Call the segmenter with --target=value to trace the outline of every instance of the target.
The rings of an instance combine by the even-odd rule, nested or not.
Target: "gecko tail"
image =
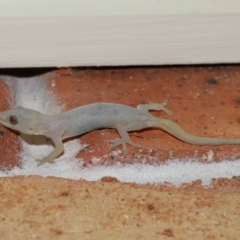
[[[240,139],[220,138],[205,137],[195,136],[187,132],[183,129],[177,124],[170,120],[166,119],[158,119],[159,123],[158,127],[169,133],[178,139],[182,141],[190,144],[199,145],[229,145],[240,144]]]

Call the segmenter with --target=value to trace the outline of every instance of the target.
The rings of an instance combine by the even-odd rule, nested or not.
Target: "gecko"
[[[167,99],[162,103],[156,103],[140,104],[136,108],[121,104],[100,102],[82,106],[69,110],[56,115],[46,115],[34,110],[18,106],[12,109],[0,113],[0,124],[13,130],[26,134],[43,135],[53,140],[55,147],[46,157],[37,160],[39,165],[46,163],[54,163],[54,160],[64,152],[63,140],[69,138],[84,134],[96,129],[109,128],[116,129],[120,137],[114,140],[110,140],[111,149],[113,149],[119,145],[122,145],[122,151],[124,155],[127,155],[127,143],[135,147],[139,147],[141,146],[131,141],[128,132],[141,130],[147,128],[159,128],[172,135],[176,138],[186,143],[198,145],[215,145],[236,144],[240,144],[240,139],[202,137],[193,135],[187,132],[173,121],[166,119],[154,117],[149,111],[163,111],[169,115],[172,115],[172,112],[166,108],[167,104]]]

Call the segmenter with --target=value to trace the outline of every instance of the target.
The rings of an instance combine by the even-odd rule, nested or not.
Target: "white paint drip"
[[[65,153],[57,159],[55,164],[47,164],[37,167],[36,159],[41,158],[53,149],[53,146],[47,141],[45,137],[22,135],[21,141],[22,143],[22,151],[21,156],[22,168],[15,167],[9,171],[4,171],[0,172],[0,176],[4,177],[20,175],[39,175],[44,177],[48,176],[52,176],[75,179],[85,179],[90,181],[94,181],[106,176],[111,176],[116,178],[123,182],[134,182],[142,184],[147,183],[155,184],[168,182],[178,186],[183,183],[188,183],[197,179],[201,179],[204,185],[208,185],[212,178],[229,178],[240,174],[240,160],[230,161],[226,160],[219,163],[209,162],[211,163],[201,163],[196,160],[192,160],[180,161],[172,159],[166,163],[157,166],[143,163],[123,164],[117,163],[112,166],[97,166],[83,167],[81,160],[75,158],[76,154],[86,146],[80,144],[78,140],[72,140],[64,143]],[[48,75],[44,75],[25,79],[3,76],[2,78],[12,89],[16,105],[34,109],[46,114],[56,114],[62,111],[62,107],[57,104],[56,98],[52,93],[47,90],[47,83]],[[214,153],[209,151],[207,158],[210,161]],[[100,159],[94,158],[94,161],[98,161]],[[113,154],[119,154],[116,150]]]

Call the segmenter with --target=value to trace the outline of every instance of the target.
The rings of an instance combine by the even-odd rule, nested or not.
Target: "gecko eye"
[[[18,123],[18,119],[17,116],[13,115],[10,115],[9,117],[9,121],[12,125],[16,125]]]

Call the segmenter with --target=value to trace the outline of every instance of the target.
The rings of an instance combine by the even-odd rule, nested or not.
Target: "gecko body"
[[[38,165],[46,163],[53,163],[55,158],[64,152],[63,140],[72,137],[78,136],[96,129],[105,128],[114,128],[118,131],[120,138],[109,141],[112,146],[112,149],[119,145],[122,145],[123,153],[125,156],[127,153],[127,143],[135,147],[139,147],[139,145],[131,141],[127,132],[136,131],[146,128],[160,128],[177,138],[187,143],[199,145],[212,145],[235,144],[240,144],[240,139],[216,138],[199,137],[188,133],[175,123],[169,120],[155,117],[148,112],[151,110],[157,111],[162,110],[171,116],[171,111],[166,108],[167,101],[160,104],[158,103],[140,104],[135,108],[120,104],[108,103],[96,103],[83,106],[55,115],[45,115],[35,110],[24,108],[19,106],[7,111],[0,113],[0,123],[6,127],[26,134],[43,135],[51,139],[55,146],[54,150],[47,156],[40,160]]]

